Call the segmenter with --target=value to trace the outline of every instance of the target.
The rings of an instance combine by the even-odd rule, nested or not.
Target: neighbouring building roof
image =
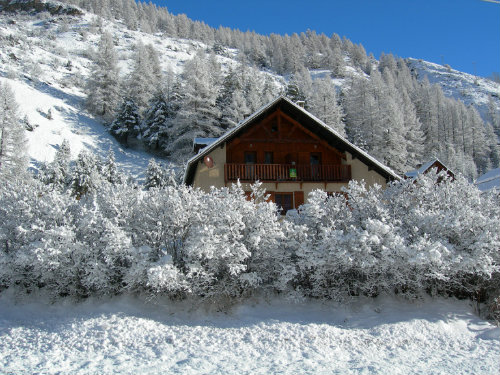
[[[194,138],[193,143],[193,150],[195,154],[199,152],[199,150],[200,150],[210,145],[219,139],[217,138],[204,138],[198,137],[200,138]]]
[[[475,182],[475,184],[479,190],[483,192],[493,190],[500,190],[500,168],[496,168],[484,174],[478,178]]]
[[[421,166],[414,170],[407,172],[404,174],[405,178],[410,178],[412,179],[417,177],[418,175],[426,173],[432,168],[438,168],[438,170],[442,170],[444,169],[453,175],[455,174],[438,159],[436,158],[435,158],[431,160],[421,165]]]
[[[332,146],[341,152],[349,152],[353,157],[358,159],[388,180],[399,180],[402,178],[390,168],[381,163],[364,151],[350,142],[323,122],[284,96],[281,96],[261,108],[212,143],[200,150],[197,155],[193,156],[187,163],[184,179],[185,184],[191,185],[193,181],[197,163],[216,148],[238,136],[254,124],[268,116],[279,109],[293,118],[305,127],[319,136]]]

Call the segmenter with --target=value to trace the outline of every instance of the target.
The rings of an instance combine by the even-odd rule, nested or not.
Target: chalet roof
[[[357,158],[388,180],[399,180],[402,178],[392,170],[349,141],[316,117],[284,96],[280,96],[268,104],[262,107],[240,123],[234,128],[228,131],[214,142],[202,149],[199,153],[188,160],[184,177],[184,183],[190,185],[193,181],[197,163],[216,148],[231,140],[247,130],[251,126],[279,109],[294,119],[324,140],[333,147],[342,152],[348,151],[355,158]]]
[[[475,183],[479,190],[484,192],[489,191],[495,189],[500,191],[500,168],[496,168],[484,174],[477,179]]]
[[[443,164],[438,158],[435,158],[423,164],[418,168],[414,170],[405,173],[404,176],[407,178],[416,178],[417,176],[426,172],[434,165],[437,164],[435,163],[440,164],[443,168],[451,173],[453,173],[450,169]]]

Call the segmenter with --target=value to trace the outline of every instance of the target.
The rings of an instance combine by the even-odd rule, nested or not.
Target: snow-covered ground
[[[190,308],[185,304],[166,302],[153,304],[125,297],[104,301],[93,300],[77,304],[60,302],[50,305],[40,302],[15,303],[3,294],[0,299],[0,373],[25,374],[246,374],[460,374],[491,375],[500,373],[500,329],[477,317],[468,302],[441,299],[412,303],[386,298],[358,301],[348,306],[310,301],[297,304],[284,301],[246,303],[226,313],[207,312],[203,307]]]
[[[11,87],[19,105],[19,112],[22,118],[26,117],[35,130],[26,132],[28,151],[30,157],[31,167],[37,168],[41,162],[51,162],[64,139],[69,142],[72,158],[76,159],[78,153],[84,149],[104,160],[110,150],[114,153],[118,167],[128,175],[140,178],[144,175],[149,160],[152,156],[146,152],[125,148],[110,135],[104,126],[93,119],[79,109],[81,98],[75,93],[69,93],[41,83],[37,89],[23,81],[4,78],[0,78],[0,82],[5,82]]]
[[[489,79],[473,75],[455,70],[448,66],[429,62],[418,59],[408,58],[406,61],[411,69],[417,72],[419,79],[427,77],[431,84],[437,83],[441,86],[446,96],[461,100],[468,105],[470,104],[476,106],[483,117],[489,121],[487,114],[488,110],[488,102],[491,95],[498,109],[500,105],[500,84]]]

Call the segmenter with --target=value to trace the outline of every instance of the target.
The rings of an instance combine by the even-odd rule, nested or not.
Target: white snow
[[[434,299],[411,303],[390,298],[357,301],[348,306],[314,301],[294,303],[283,300],[247,302],[226,313],[208,312],[202,307],[190,308],[188,304],[168,302],[146,303],[138,299],[123,297],[107,301],[91,300],[77,304],[60,302],[50,305],[40,302],[15,303],[9,296],[1,295],[0,303],[0,373],[81,374],[268,374],[463,374],[488,375],[500,373],[500,329],[477,317],[466,301]]]
[[[21,117],[27,116],[30,124],[36,126],[35,130],[26,132],[28,143],[28,153],[31,159],[31,166],[37,168],[40,162],[51,162],[61,143],[65,140],[69,142],[73,159],[75,159],[80,151],[84,149],[104,159],[110,149],[114,152],[118,167],[129,175],[141,178],[146,170],[148,162],[152,156],[145,152],[125,148],[121,145],[109,134],[104,126],[93,119],[80,109],[82,98],[76,93],[66,92],[42,83],[36,89],[24,82],[0,77],[0,82],[6,82],[11,87],[20,106],[19,111]],[[53,119],[47,118],[47,114],[50,109]]]
[[[479,190],[484,191],[489,191],[494,189],[499,190],[500,190],[500,168],[496,168],[496,169],[491,170],[478,178],[475,183]]]
[[[483,118],[487,118],[488,104],[489,97],[492,96],[496,104],[497,108],[500,108],[500,84],[489,79],[473,75],[455,70],[446,65],[442,65],[408,57],[406,60],[410,68],[417,72],[419,79],[423,79],[426,75],[431,84],[438,83],[442,88],[446,96],[461,100],[467,105],[471,104],[477,107]]]

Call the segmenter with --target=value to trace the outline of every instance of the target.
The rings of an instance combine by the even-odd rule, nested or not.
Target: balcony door
[[[321,178],[321,153],[311,153],[310,155],[310,159],[311,177],[313,181],[320,180]]]
[[[255,180],[255,166],[257,157],[255,151],[247,151],[244,153],[245,163],[245,180]]]

